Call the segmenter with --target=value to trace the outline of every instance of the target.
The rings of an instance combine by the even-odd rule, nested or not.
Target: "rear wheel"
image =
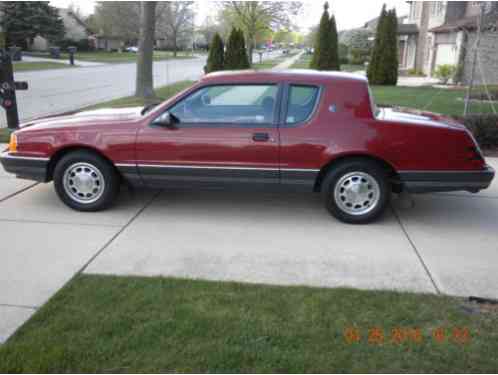
[[[57,193],[61,200],[68,206],[76,210],[83,211],[95,211],[102,210],[108,207],[112,204],[118,193],[119,187],[119,177],[113,166],[106,160],[95,154],[88,151],[75,151],[64,156],[57,164],[54,170],[54,186]]]
[[[322,185],[322,192],[325,197],[326,207],[333,216],[342,221],[348,223],[360,224],[372,222],[380,216],[384,211],[389,202],[391,189],[386,172],[383,168],[373,161],[357,159],[359,160],[344,161],[333,168],[326,176]]]

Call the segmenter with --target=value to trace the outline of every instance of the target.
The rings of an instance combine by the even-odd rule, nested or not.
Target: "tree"
[[[57,9],[49,5],[48,1],[24,1],[20,2],[4,2],[0,3],[0,11],[4,13],[1,19],[1,26],[5,34],[6,42],[7,46],[16,45],[26,49],[32,43],[34,38],[39,35],[45,38],[50,42],[55,43],[63,39],[65,30],[63,21],[59,14]]]
[[[323,70],[333,70],[332,61],[333,60],[332,53],[332,49],[331,26],[329,14],[328,10],[329,6],[327,1],[324,5],[324,10],[321,19],[318,32],[316,38],[314,52],[310,66],[312,69]]]
[[[340,71],[339,49],[338,40],[338,36],[335,18],[333,14],[330,19],[330,37],[329,35],[330,41],[330,54],[329,59],[330,57],[329,67],[333,70]]]
[[[264,32],[270,29],[291,28],[291,16],[297,14],[301,8],[302,3],[298,1],[288,1],[284,2],[276,1],[223,1],[223,7],[224,15],[231,20],[233,24],[241,28],[245,34],[248,52],[249,62],[252,63],[253,51],[258,33]]]
[[[153,86],[153,51],[155,32],[155,20],[156,2],[151,1],[141,3],[140,31],[139,42],[139,47],[137,63],[136,88],[135,96],[143,98],[147,100],[155,97]]]
[[[128,43],[135,44],[139,38],[140,32],[141,7],[139,2],[135,1],[130,2],[118,1],[98,1],[95,7],[94,22],[94,27],[96,32],[107,36],[119,36]]]
[[[386,37],[386,44],[385,61],[384,61],[386,72],[386,78],[385,85],[396,85],[398,80],[399,59],[398,50],[397,27],[398,29],[397,20],[397,16],[394,8],[388,12],[388,17]]]
[[[90,26],[97,33],[109,36],[118,36],[124,40],[127,44],[136,44],[139,38],[140,32],[141,6],[141,2],[137,1],[100,1],[96,3],[94,16],[92,17]],[[164,21],[166,10],[169,6],[169,2],[162,1],[157,3],[156,8],[156,29],[159,29],[160,24]]]
[[[158,10],[158,18],[161,20],[158,23],[158,35],[165,37],[166,41],[170,41],[175,57],[176,55],[180,44],[185,44],[193,35],[193,23],[194,13],[192,8],[195,2],[191,1],[170,1],[172,2],[166,2],[163,12]]]
[[[371,84],[384,85],[396,85],[398,77],[397,20],[396,13],[394,9],[386,11],[385,4],[382,9],[376,32],[375,42],[370,63],[367,72],[368,78]]]
[[[219,34],[217,32],[212,39],[209,49],[209,53],[206,68],[206,73],[208,73],[223,70],[224,68],[224,49],[223,42]]]
[[[377,26],[375,40],[371,58],[367,71],[367,75],[368,79],[371,84],[382,84],[386,81],[386,77],[384,67],[382,66],[383,62],[383,57],[385,45],[385,38],[387,23],[387,13],[385,3],[382,8],[380,17]]]
[[[238,28],[233,28],[230,34],[227,45],[224,64],[225,64],[225,69],[230,70],[244,69],[248,69],[250,65],[247,55],[245,44],[244,36],[242,30],[236,29]]]

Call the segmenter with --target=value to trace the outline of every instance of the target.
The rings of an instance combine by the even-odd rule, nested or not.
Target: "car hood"
[[[465,129],[465,126],[450,118],[439,114],[407,108],[396,107],[394,108],[380,108],[380,111],[377,117],[379,120],[400,123],[414,124],[417,125],[422,126],[450,128],[462,130]]]
[[[39,129],[55,128],[73,126],[89,126],[120,123],[136,121],[142,118],[141,112],[144,107],[130,107],[128,108],[108,108],[85,111],[64,115],[51,117],[41,118],[21,125],[21,128],[27,128],[27,127]]]

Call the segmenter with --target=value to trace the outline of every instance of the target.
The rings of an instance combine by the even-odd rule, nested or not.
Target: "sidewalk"
[[[22,62],[43,62],[58,63],[62,64],[69,65],[69,60],[63,59],[55,59],[38,57],[28,56],[23,56]],[[76,60],[74,61],[75,65],[82,67],[89,67],[107,65],[106,63],[98,62],[92,62],[86,61]]]
[[[273,68],[275,70],[282,70],[290,68],[301,56],[304,52],[304,50],[296,55],[284,61]]]

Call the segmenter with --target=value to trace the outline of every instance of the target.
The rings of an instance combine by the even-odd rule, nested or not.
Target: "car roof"
[[[357,74],[332,71],[322,71],[307,69],[281,69],[277,70],[245,70],[221,71],[207,74],[200,80],[204,83],[213,83],[250,82],[275,82],[293,80],[304,82],[323,83],[333,81],[354,81],[367,82],[367,77]]]

